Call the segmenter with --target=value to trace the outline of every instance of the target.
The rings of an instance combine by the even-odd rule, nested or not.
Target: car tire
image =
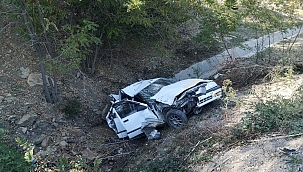
[[[188,121],[188,119],[184,112],[180,110],[174,109],[172,109],[168,111],[166,115],[166,121],[170,127],[171,126],[173,128],[177,128],[175,129],[182,128]]]

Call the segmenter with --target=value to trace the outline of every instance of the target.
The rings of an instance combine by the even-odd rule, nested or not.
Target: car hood
[[[144,80],[140,81],[126,87],[127,88],[122,89],[123,92],[128,95],[132,97],[134,97],[136,95],[142,90],[151,84],[161,78],[155,78],[157,79]]]
[[[186,90],[190,88],[195,86],[200,83],[214,83],[212,84],[208,84],[206,85],[206,89],[210,89],[210,87],[212,87],[216,86],[216,84],[210,80],[196,79],[186,79],[164,87],[156,94],[152,97],[151,98],[151,99],[155,99],[156,101],[171,105],[172,105],[174,101],[176,96],[177,96]]]

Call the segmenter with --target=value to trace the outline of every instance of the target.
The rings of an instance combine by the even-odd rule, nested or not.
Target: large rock
[[[45,134],[43,134],[33,142],[35,143],[33,144],[37,145],[41,144],[43,140],[47,137]]]
[[[41,150],[35,155],[37,155],[43,159],[48,155],[48,152],[46,151]]]
[[[48,136],[42,141],[41,146],[41,147],[45,147],[44,148],[48,146],[50,141],[50,137]]]
[[[25,79],[26,78],[29,76],[30,70],[29,68],[20,67],[21,73],[20,77]]]
[[[21,131],[25,134],[27,131],[27,127],[20,127]]]
[[[1,103],[4,99],[4,96],[0,96],[0,101]]]
[[[28,76],[28,80],[27,81],[30,86],[41,85],[43,85],[43,82],[41,73],[32,73]],[[53,85],[54,83],[54,82],[50,77],[46,75],[47,84],[49,85],[49,81],[47,80],[51,79]]]
[[[67,142],[63,140],[64,141],[59,142],[60,147],[64,149],[65,148],[69,145],[68,144]]]
[[[27,114],[22,117],[17,123],[17,125],[19,125],[23,127],[30,126],[36,121],[37,117],[37,115],[35,113],[31,112]]]

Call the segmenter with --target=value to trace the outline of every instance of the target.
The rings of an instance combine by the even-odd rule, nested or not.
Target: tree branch
[[[3,32],[10,24],[11,26],[11,22],[9,23],[3,27],[0,31],[0,35],[2,31]]]

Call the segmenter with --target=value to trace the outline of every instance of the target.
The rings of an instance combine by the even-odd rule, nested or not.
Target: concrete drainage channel
[[[215,74],[221,69],[223,68],[226,61],[231,59],[242,58],[248,58],[254,56],[258,51],[262,51],[273,45],[278,43],[286,39],[292,38],[301,33],[301,28],[297,27],[295,28],[289,29],[285,32],[275,32],[269,35],[264,36],[257,39],[251,39],[243,43],[244,47],[237,47],[229,49],[219,54],[195,64],[184,70],[183,70],[174,76],[175,79],[180,80],[191,78],[201,78],[206,79]],[[231,56],[230,58],[229,53]]]

